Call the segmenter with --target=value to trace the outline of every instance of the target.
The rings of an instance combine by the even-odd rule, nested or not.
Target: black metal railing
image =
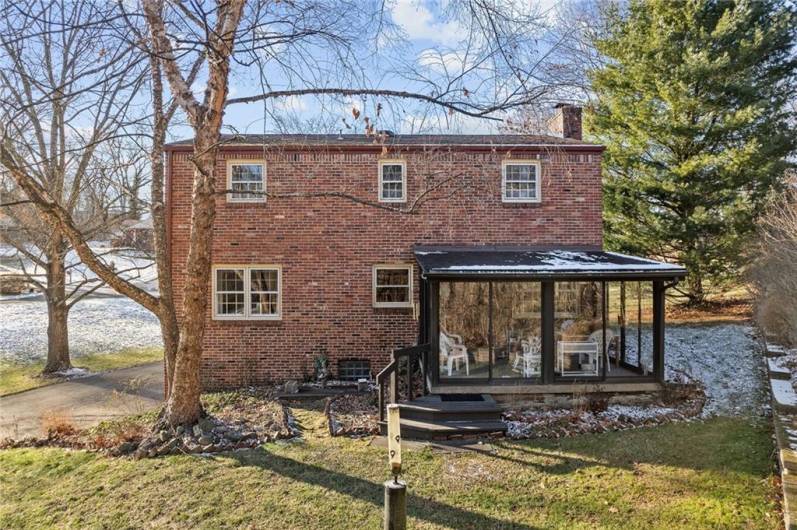
[[[386,405],[396,403],[400,400],[412,401],[417,395],[426,394],[428,389],[426,378],[427,356],[430,350],[430,344],[424,344],[393,350],[390,363],[375,377],[378,391],[379,421],[385,421]],[[400,395],[400,376],[403,376],[405,395]],[[421,382],[421,387],[416,394],[415,382]]]

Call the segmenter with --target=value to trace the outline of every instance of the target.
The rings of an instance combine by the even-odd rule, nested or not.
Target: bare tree
[[[92,253],[68,211],[50,197],[48,190],[16,168],[10,173],[48,222],[63,232],[82,259],[102,280],[160,316],[166,344],[167,380],[172,387],[161,420],[168,425],[195,423],[202,415],[199,374],[210,275],[212,231],[217,194],[215,168],[225,110],[229,105],[259,103],[264,105],[287,98],[311,97],[345,102],[349,98],[371,98],[370,116],[353,115],[377,141],[382,136],[377,127],[383,109],[395,101],[440,110],[443,118],[458,115],[500,121],[507,111],[545,99],[559,86],[544,71],[549,51],[537,49],[533,32],[539,16],[518,10],[513,2],[450,2],[445,15],[454,33],[460,35],[457,53],[463,58],[461,69],[439,69],[402,61],[402,49],[387,62],[387,42],[402,40],[383,2],[358,2],[342,0],[309,0],[301,2],[277,2],[229,0],[212,3],[152,0],[141,0],[148,35],[134,34],[136,44],[149,53],[155,117],[151,154],[153,219],[155,226],[161,294],[158,298],[124,281]],[[194,131],[192,213],[180,323],[177,327],[170,281],[164,273],[169,269],[163,220],[162,147],[170,109],[165,108],[160,87],[161,71],[168,82],[169,92]],[[233,66],[244,74],[257,72],[258,93],[229,98],[229,84]],[[324,194],[351,200],[347,194],[327,189]],[[135,28],[139,13],[125,13]],[[198,78],[205,83],[199,95],[193,85]],[[170,360],[170,339],[176,346],[176,354]]]
[[[0,152],[4,196],[12,200],[3,210],[14,222],[17,230],[4,232],[2,240],[16,248],[22,270],[44,296],[48,307],[48,355],[44,373],[58,372],[70,367],[67,319],[69,311],[76,303],[101,285],[101,281],[85,272],[77,261],[69,258],[71,247],[69,240],[59,227],[46,224],[25,199],[9,173],[12,168],[38,184],[73,218],[75,228],[86,240],[112,229],[126,214],[118,207],[122,194],[106,173],[111,165],[115,172],[126,171],[130,164],[120,156],[105,160],[100,146],[125,128],[125,117],[143,77],[130,45],[108,38],[100,32],[86,32],[85,26],[108,15],[108,8],[93,3],[66,3],[40,0],[5,5],[1,13],[0,45],[3,50],[0,69],[0,131],[3,146]],[[126,193],[139,194],[134,182]]]
[[[552,86],[539,82],[545,53],[534,56],[523,36],[529,29],[530,19],[508,2],[504,5],[474,1],[451,5],[450,18],[464,28],[464,55],[473,59],[456,75],[417,75],[417,68],[406,71],[415,83],[412,90],[400,90],[374,85],[372,78],[360,70],[357,46],[366,37],[378,42],[385,24],[384,4],[322,0],[284,3],[229,1],[206,4],[188,4],[175,0],[166,5],[160,0],[142,0],[143,9],[151,34],[155,53],[160,59],[172,93],[194,129],[192,211],[179,343],[170,397],[163,418],[171,425],[195,422],[201,415],[199,371],[208,297],[216,190],[215,167],[225,108],[229,105],[258,102],[291,97],[369,97],[415,101],[472,117],[499,119],[498,114],[544,98]],[[229,98],[230,70],[234,61],[245,66],[259,66],[261,90],[257,95]],[[201,99],[196,97],[180,65],[192,53],[207,57],[206,85]],[[281,81],[291,88],[273,89],[273,85]],[[274,80],[269,78],[268,66],[275,68]],[[367,126],[369,132],[375,132],[373,119]],[[333,86],[330,81],[343,82]]]

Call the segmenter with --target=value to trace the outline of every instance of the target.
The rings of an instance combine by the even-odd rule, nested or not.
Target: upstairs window
[[[379,165],[379,200],[382,202],[406,202],[406,164],[402,161],[381,161]]]
[[[213,318],[219,320],[276,319],[281,318],[281,269],[276,266],[216,266],[213,272]]]
[[[373,269],[373,303],[374,307],[383,308],[401,308],[412,307],[412,265],[376,265]]]
[[[265,202],[266,198],[265,194],[266,188],[266,172],[265,163],[257,161],[245,160],[232,160],[227,162],[227,189],[231,191],[227,195],[228,202]]]
[[[503,202],[540,202],[540,163],[537,161],[513,161],[502,163],[502,198]]]

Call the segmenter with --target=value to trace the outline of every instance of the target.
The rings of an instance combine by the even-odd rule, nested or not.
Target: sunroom
[[[681,266],[616,253],[590,249],[552,248],[416,246],[414,254],[422,272],[420,342],[431,345],[425,371],[430,390],[435,393],[479,392],[506,393],[569,392],[575,383],[592,383],[603,387],[640,389],[640,382],[653,386],[664,380],[665,291],[687,274]]]

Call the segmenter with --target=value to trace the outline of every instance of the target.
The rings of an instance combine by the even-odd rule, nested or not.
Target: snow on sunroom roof
[[[687,271],[681,266],[618,253],[594,250],[546,249],[470,247],[434,247],[420,246],[415,248],[415,255],[424,275],[431,276],[482,276],[480,275],[545,277],[560,276],[625,276],[682,277]]]

